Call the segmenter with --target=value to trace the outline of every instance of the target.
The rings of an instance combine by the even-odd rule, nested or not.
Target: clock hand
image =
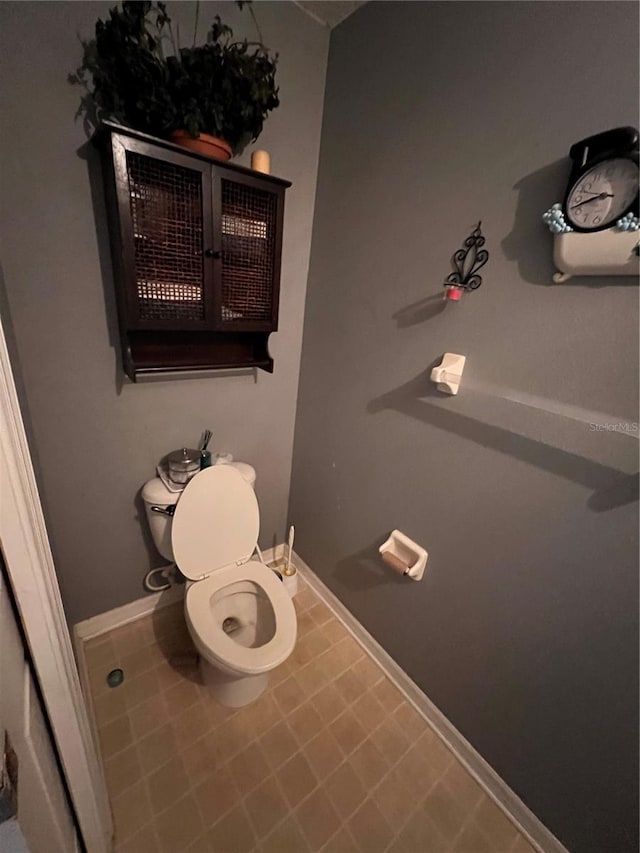
[[[615,194],[602,192],[592,198],[587,199],[572,206],[572,210],[578,208],[585,204],[599,200],[607,198],[613,198]]]

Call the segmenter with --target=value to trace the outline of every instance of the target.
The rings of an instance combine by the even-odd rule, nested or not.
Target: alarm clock
[[[563,206],[565,222],[578,232],[594,232],[609,228],[619,219],[631,212],[638,215],[639,197],[639,135],[637,130],[631,127],[623,127],[610,130],[587,138],[573,145],[568,153],[573,163]]]

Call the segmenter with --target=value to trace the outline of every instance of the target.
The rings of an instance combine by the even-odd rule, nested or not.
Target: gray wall
[[[113,3],[0,3],[2,104],[1,164],[3,206],[2,260],[8,308],[4,318],[14,326],[14,364],[24,389],[23,400],[67,616],[72,623],[142,596],[143,573],[164,561],[145,544],[136,494],[162,455],[179,446],[193,446],[205,426],[214,430],[213,449],[226,449],[257,467],[262,520],[261,543],[268,548],[285,533],[301,337],[322,114],[329,32],[289,3],[260,3],[257,13],[266,44],[280,53],[279,78],[281,105],[268,120],[257,146],[271,151],[273,172],[294,182],[286,201],[279,333],[271,336],[274,375],[206,378],[134,385],[124,383],[118,368],[118,346],[110,264],[99,184],[91,185],[82,122],[73,122],[81,92],[67,83],[67,74],[80,63],[79,33],[86,38]],[[201,3],[200,35],[219,11],[238,33],[256,37],[248,11],[240,13],[233,3]],[[194,3],[168,4],[185,40],[192,36]],[[250,148],[240,161],[249,162]]]
[[[306,316],[290,506],[299,553],[526,803],[572,851],[620,853],[637,849],[637,505],[638,437],[590,430],[589,421],[637,421],[638,288],[634,279],[593,278],[552,285],[551,238],[539,221],[543,210],[563,197],[570,144],[585,136],[621,124],[637,125],[638,7],[630,3],[375,3],[364,7],[332,33]],[[451,256],[480,218],[491,255],[480,290],[444,310],[440,299]],[[430,550],[426,575],[420,584],[397,578],[381,566],[375,549],[396,526]],[[459,397],[440,397],[428,381],[429,366],[446,351],[464,353],[468,360]]]

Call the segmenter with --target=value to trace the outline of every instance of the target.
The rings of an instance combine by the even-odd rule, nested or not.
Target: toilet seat
[[[191,635],[200,654],[215,666],[222,666],[244,675],[255,675],[269,671],[284,661],[290,654],[295,644],[297,631],[295,610],[289,596],[282,583],[270,569],[258,561],[250,561],[240,566],[230,565],[215,571],[206,578],[188,586],[185,599],[185,612]],[[215,594],[244,581],[249,581],[261,588],[271,605],[275,619],[274,636],[264,644],[254,648],[244,646],[236,642],[223,631],[222,624],[217,622],[212,615],[212,600]]]
[[[295,645],[297,629],[296,615],[290,596],[274,573],[261,562],[250,560],[256,546],[259,528],[259,509],[253,489],[238,470],[229,465],[216,465],[200,472],[190,480],[176,506],[172,525],[171,542],[177,566],[193,583],[188,584],[185,597],[185,616],[192,638],[201,656],[215,667],[236,675],[260,675],[276,667],[289,656]],[[248,581],[259,587],[270,604],[275,622],[273,637],[263,644],[252,648],[242,645],[224,632],[222,624],[213,614],[214,597],[228,587]]]

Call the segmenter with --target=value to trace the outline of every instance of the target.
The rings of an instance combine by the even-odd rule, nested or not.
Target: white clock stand
[[[606,230],[590,233],[566,232],[554,235],[553,261],[559,271],[552,276],[555,283],[563,283],[575,276],[638,276],[640,272],[639,259],[637,248],[640,241],[640,231],[621,231],[614,227]]]

